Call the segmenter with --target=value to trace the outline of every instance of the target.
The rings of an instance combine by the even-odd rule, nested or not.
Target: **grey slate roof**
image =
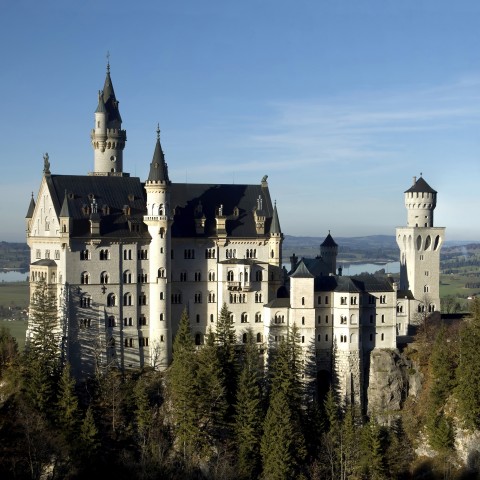
[[[415,183],[412,187],[405,191],[405,193],[416,193],[414,192],[422,193],[420,192],[427,193],[432,193],[436,194],[437,192],[429,186],[427,182],[423,179],[423,177],[418,178]]]
[[[48,259],[42,259],[31,263],[31,265],[36,266],[43,266],[52,267],[57,266],[57,264],[54,260]]]
[[[301,259],[294,273],[289,276],[292,278],[314,278],[314,276],[309,270],[305,264],[304,259]]]
[[[159,136],[157,139],[153,157],[152,161],[150,165],[150,170],[148,178],[148,181],[155,182],[162,181],[169,182],[168,169],[165,160],[164,154],[161,146]]]
[[[70,217],[70,212],[68,200],[68,194],[66,190],[61,210],[59,216],[62,217]]]
[[[25,218],[29,219],[33,217],[33,215],[35,208],[35,202],[32,194],[29,205],[27,213]]]
[[[278,215],[276,204],[274,206],[274,210],[271,224],[270,229],[270,233],[273,234],[281,234],[280,224],[279,220]]]
[[[338,246],[329,232],[327,236],[323,242],[322,242],[321,246],[326,247],[336,247]]]
[[[258,237],[253,212],[260,194],[263,200],[263,210],[266,216],[265,225],[266,238],[268,234],[272,219],[273,209],[268,189],[259,185],[212,184],[171,183],[171,205],[175,210],[174,222],[172,226],[172,237],[182,237],[217,236],[215,216],[218,208],[223,204],[223,215],[227,217],[226,224],[227,235],[231,237],[241,237],[254,238]],[[196,234],[195,223],[195,210],[201,201],[202,211],[205,218],[205,232],[201,234]],[[238,218],[233,215],[235,206],[239,212]]]
[[[271,308],[289,308],[290,306],[290,298],[276,298],[271,301],[267,304],[264,306]]]
[[[404,299],[406,298],[410,300],[414,300],[414,297],[411,291],[412,290],[398,290],[397,293],[397,299]]]
[[[108,114],[108,123],[115,122],[121,123],[122,121],[118,107],[118,102],[116,99],[114,90],[110,75],[110,67],[108,64],[107,72],[104,84],[103,93],[103,101],[105,105],[105,108]]]
[[[146,193],[143,185],[137,177],[95,176],[52,175],[46,179],[57,215],[62,213],[67,191],[67,204],[69,216],[72,220],[71,237],[90,237],[90,211],[86,210],[95,198],[100,218],[100,231],[102,236],[112,239],[117,237],[150,238],[146,228],[140,228],[140,233],[129,227],[133,224],[143,225],[143,216],[146,212]],[[267,216],[265,223],[266,234],[261,237],[267,237],[272,219],[273,210],[268,188],[257,185],[231,185],[185,184],[171,184],[171,205],[175,210],[172,232],[172,237],[195,237],[216,236],[215,212],[223,204],[223,214],[227,217],[226,224],[227,235],[231,237],[241,237],[254,238],[258,237],[253,213],[259,194],[263,199],[263,207]],[[205,233],[196,234],[195,221],[195,209],[201,200],[205,221]],[[238,217],[233,215],[234,207],[238,208]],[[124,211],[124,207],[128,207],[129,212]]]
[[[332,291],[349,293],[372,292],[393,292],[393,286],[388,278],[378,277],[371,275],[360,275],[351,277],[339,276],[322,276],[315,278],[314,289],[316,292],[323,291]]]

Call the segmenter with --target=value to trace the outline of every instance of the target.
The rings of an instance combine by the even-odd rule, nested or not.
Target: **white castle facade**
[[[108,66],[103,90],[99,94],[91,140],[94,151],[94,171],[86,175],[57,175],[51,173],[48,156],[44,156],[44,171],[36,202],[32,197],[26,218],[27,241],[31,251],[30,276],[31,292],[38,280],[44,279],[57,294],[62,354],[79,376],[91,374],[96,367],[113,363],[123,369],[151,366],[162,369],[167,367],[172,357],[172,345],[182,311],[187,308],[196,344],[201,345],[210,327],[214,330],[223,304],[228,305],[239,343],[245,342],[247,329],[251,329],[255,339],[263,351],[285,338],[288,328],[295,324],[305,353],[316,355],[318,369],[336,375],[340,389],[354,401],[361,401],[365,358],[375,348],[396,348],[398,335],[405,335],[417,312],[439,310],[439,256],[445,229],[433,227],[433,211],[436,205],[436,193],[421,177],[405,194],[408,219],[407,227],[398,228],[396,237],[400,249],[401,273],[400,286],[386,278],[370,276],[348,277],[337,274],[336,260],[338,247],[329,233],[315,259],[291,258],[291,269],[287,277],[282,266],[282,234],[276,205],[272,204],[266,175],[257,185],[237,185],[174,183],[170,180],[158,129],[156,143],[148,177],[144,182],[123,172],[123,154],[126,138]],[[27,340],[32,333],[31,324],[27,332]]]

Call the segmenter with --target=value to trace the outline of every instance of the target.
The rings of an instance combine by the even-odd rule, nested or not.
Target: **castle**
[[[91,139],[94,155],[94,170],[87,175],[57,175],[51,173],[49,155],[44,155],[44,171],[36,201],[32,197],[26,217],[27,241],[31,251],[30,274],[31,292],[38,280],[44,279],[56,294],[58,302],[60,349],[78,376],[88,375],[101,365],[114,364],[123,369],[151,366],[162,370],[168,366],[172,356],[172,342],[183,310],[187,308],[196,345],[201,345],[210,327],[214,330],[222,305],[227,303],[239,343],[246,342],[248,327],[263,350],[286,337],[288,327],[296,324],[303,351],[315,354],[319,371],[336,375],[340,389],[354,401],[361,401],[365,357],[375,348],[396,348],[397,336],[406,334],[417,313],[439,309],[439,256],[445,229],[432,226],[437,193],[420,177],[405,194],[405,204],[408,211],[407,227],[397,228],[396,237],[400,249],[401,273],[400,284],[370,275],[353,277],[342,276],[336,265],[338,247],[330,233],[320,247],[319,257],[312,259],[299,259],[293,255],[287,279],[282,264],[282,234],[276,205],[272,204],[266,175],[258,185],[176,183],[171,181],[161,144],[159,128],[148,177],[144,182],[123,171],[123,151],[127,140],[108,66],[104,86],[99,93]],[[30,324],[26,340],[33,334]]]

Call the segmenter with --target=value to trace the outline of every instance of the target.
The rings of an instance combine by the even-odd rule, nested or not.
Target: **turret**
[[[160,142],[160,131],[157,127],[157,140],[148,178],[145,184],[147,196],[147,214],[143,217],[151,236],[150,253],[150,270],[149,274],[150,284],[150,362],[153,367],[162,369],[166,368],[171,360],[172,348],[172,335],[170,313],[170,280],[171,262],[170,258],[171,243],[170,184],[166,162]]]
[[[405,192],[405,204],[408,213],[407,226],[412,227],[433,227],[433,215],[436,204],[436,200],[437,192],[430,187],[425,180],[421,176],[418,180],[414,176],[412,187]]]
[[[116,97],[110,75],[110,66],[107,62],[107,72],[103,90],[99,92],[97,107],[95,113],[95,126],[91,133],[91,140],[94,151],[94,172],[90,175],[127,175],[123,173],[123,152],[126,140],[126,131],[121,129],[122,120],[120,114]]]
[[[281,231],[276,202],[274,203],[274,209],[271,221],[269,233],[270,234],[269,245],[270,253],[269,258],[269,262],[277,266],[281,266],[282,256],[282,249],[283,235]]]
[[[324,262],[329,268],[329,274],[336,274],[336,262],[338,251],[338,246],[331,235],[329,230],[328,235],[320,246],[320,255]],[[341,275],[341,273],[338,274]]]
[[[27,236],[28,236],[31,230],[31,222],[35,209],[35,203],[33,195],[33,191],[32,193],[27,213],[25,218],[26,222],[26,226]]]

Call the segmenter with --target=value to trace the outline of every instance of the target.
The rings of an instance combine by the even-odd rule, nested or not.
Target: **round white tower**
[[[413,186],[405,192],[405,204],[408,213],[407,226],[412,227],[433,227],[433,216],[436,205],[436,198],[437,192],[430,187],[422,177],[417,181],[416,176],[413,179]]]
[[[93,175],[123,175],[123,152],[126,140],[126,131],[121,129],[122,120],[120,114],[116,97],[110,75],[110,66],[108,62],[106,77],[103,90],[99,92],[98,106],[95,112],[95,126],[91,133],[91,140],[94,151],[94,170]]]
[[[150,330],[150,362],[153,367],[163,369],[170,364],[172,352],[172,335],[170,313],[170,288],[171,262],[170,258],[171,240],[170,189],[170,181],[168,177],[168,171],[160,141],[160,131],[157,127],[157,140],[148,178],[145,184],[147,196],[147,212],[144,217],[144,221],[148,227],[151,238],[149,257],[150,269],[149,273],[150,305],[150,316],[149,320]]]

